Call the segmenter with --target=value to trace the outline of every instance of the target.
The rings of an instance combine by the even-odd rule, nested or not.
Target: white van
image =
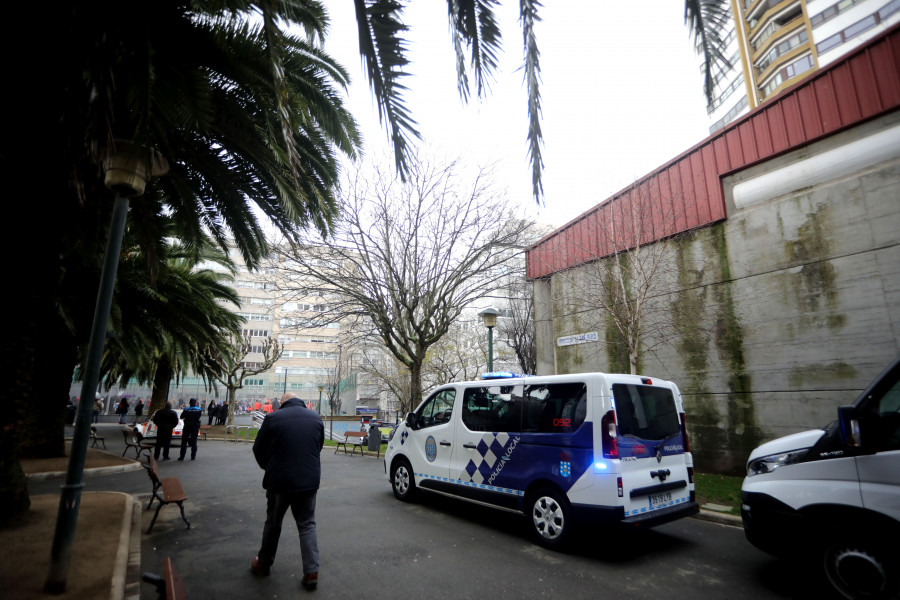
[[[682,397],[675,383],[633,375],[589,373],[582,374],[495,379],[448,384],[438,387],[393,431],[385,456],[385,469],[397,499],[410,500],[421,489],[525,515],[536,541],[548,547],[559,547],[574,529],[576,520],[588,519],[634,526],[653,526],[696,513],[692,458],[688,446]]]
[[[749,457],[747,474],[742,487],[742,519],[747,539],[764,552],[793,559],[812,556],[819,560],[831,585],[846,598],[900,598],[900,360],[896,360],[859,397],[853,405],[839,408],[837,421],[821,429],[799,433],[771,441],[755,449]]]

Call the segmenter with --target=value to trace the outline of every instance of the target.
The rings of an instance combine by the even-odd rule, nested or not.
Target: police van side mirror
[[[417,419],[415,413],[411,412],[407,414],[405,421],[406,425],[411,429],[417,429]]]
[[[859,420],[855,418],[855,406],[841,406],[838,410],[838,416],[840,427],[841,439],[844,446],[852,448],[862,448],[862,438]]]

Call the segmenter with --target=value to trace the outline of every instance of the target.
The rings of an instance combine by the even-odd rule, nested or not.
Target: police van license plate
[[[672,500],[672,496],[671,492],[664,492],[666,493],[655,494],[649,495],[649,505],[650,509],[658,508],[659,507],[668,505]]]

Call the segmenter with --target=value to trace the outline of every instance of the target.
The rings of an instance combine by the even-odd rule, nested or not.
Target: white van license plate
[[[665,493],[649,495],[649,505],[650,509],[658,508],[659,507],[668,505],[672,500],[672,495],[670,491]]]

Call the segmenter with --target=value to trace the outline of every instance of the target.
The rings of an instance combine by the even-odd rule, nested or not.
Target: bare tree
[[[452,381],[466,381],[475,379],[487,369],[487,340],[483,327],[473,327],[471,323],[457,321],[452,325],[447,334],[431,349],[424,367],[423,380],[436,385]]]
[[[678,243],[688,233],[676,233],[677,214],[649,200],[646,187],[636,185],[606,206],[605,218],[590,237],[591,245],[582,244],[571,250],[589,258],[589,262],[581,269],[573,269],[567,276],[570,286],[570,297],[566,304],[570,315],[579,314],[580,322],[616,334],[606,337],[626,359],[631,373],[637,374],[642,353],[651,353],[661,345],[670,343],[681,335],[687,327],[699,328],[700,316],[683,314],[689,306],[671,302],[670,294],[678,280]]]
[[[280,284],[285,293],[305,297],[315,290],[334,299],[327,313],[316,316],[371,331],[400,363],[410,371],[410,404],[417,405],[422,395],[422,367],[429,349],[443,337],[464,308],[493,290],[503,266],[516,257],[506,249],[517,244],[528,223],[510,217],[514,213],[507,198],[492,185],[490,173],[481,169],[469,180],[462,179],[458,162],[440,165],[417,159],[406,182],[398,181],[391,169],[382,166],[358,171],[344,186],[342,202],[344,212],[332,239],[312,238],[306,246],[281,246],[282,271],[288,274]],[[314,326],[312,321],[300,325]]]
[[[361,372],[365,373],[377,387],[376,392],[380,395],[384,394],[390,398],[389,403],[402,416],[409,412],[415,407],[411,405],[410,381],[409,370],[394,357],[386,353],[385,360],[374,360],[368,353],[364,354],[359,366]],[[383,344],[379,347],[384,350]]]
[[[515,354],[519,366],[524,374],[534,374],[536,370],[537,357],[536,350],[532,287],[523,277],[511,282],[509,289],[510,293],[508,303],[502,318],[498,320],[498,332],[505,343]]]
[[[262,346],[262,361],[250,364],[245,361],[246,357],[253,351],[253,344],[250,336],[243,336],[233,335],[226,351],[212,352],[207,355],[207,359],[217,367],[214,379],[226,388],[228,404],[228,417],[227,424],[231,425],[233,421],[237,390],[243,388],[243,382],[246,378],[269,370],[283,354],[283,345],[270,336],[266,338]]]

